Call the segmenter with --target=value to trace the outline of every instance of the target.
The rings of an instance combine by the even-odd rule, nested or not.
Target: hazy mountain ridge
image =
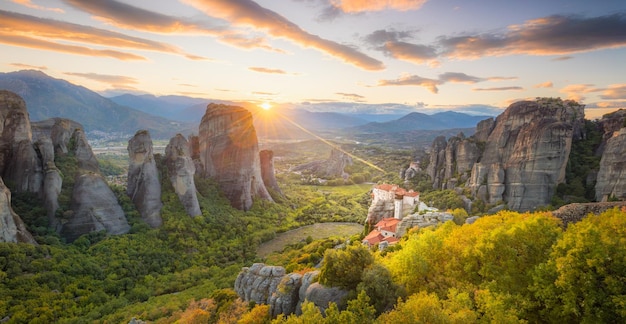
[[[469,128],[473,127],[480,121],[488,118],[491,116],[473,116],[461,113],[450,111],[445,111],[431,115],[415,112],[409,114],[398,119],[385,122],[373,122],[347,130],[357,133],[391,133],[418,130],[438,130],[458,128]]]
[[[39,71],[26,70],[10,73],[0,73],[0,89],[5,89],[17,93],[25,100],[31,120],[38,121],[54,117],[69,118],[82,124],[86,131],[119,132],[132,134],[139,129],[148,129],[156,137],[169,138],[177,132],[185,131],[191,127],[191,123],[176,122],[120,105],[86,88],[61,79],[55,79]]]

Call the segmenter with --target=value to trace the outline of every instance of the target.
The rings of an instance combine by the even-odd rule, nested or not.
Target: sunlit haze
[[[418,111],[428,108],[448,109],[476,105],[504,108],[514,101],[538,97],[557,97],[576,100],[586,105],[588,117],[594,115],[593,108],[602,108],[604,113],[626,105],[626,2],[621,0],[487,1],[460,1],[395,0],[387,1],[319,0],[211,0],[155,1],[3,0],[0,12],[0,71],[7,72],[25,69],[35,69],[110,96],[126,93],[185,96],[256,103],[264,109],[286,105],[297,107],[323,103],[328,111],[353,111],[366,104],[397,103]]]

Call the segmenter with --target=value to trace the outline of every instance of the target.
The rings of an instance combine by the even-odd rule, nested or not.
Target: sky
[[[585,104],[587,118],[626,106],[626,0],[536,0],[515,1],[487,0],[276,0],[0,0],[0,72],[33,69],[81,85],[107,96],[124,93],[147,93],[157,95],[175,95],[273,104],[309,105],[324,103],[331,109],[393,103],[416,110],[443,109],[481,105],[503,108],[516,101],[541,97],[561,97]]]

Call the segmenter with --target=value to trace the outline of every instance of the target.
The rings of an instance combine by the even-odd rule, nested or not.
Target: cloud
[[[417,64],[432,63],[437,64],[438,62],[434,61],[438,55],[435,48],[430,46],[409,43],[403,40],[410,39],[412,36],[413,32],[407,31],[385,30],[377,30],[364,37],[364,41],[375,49],[382,52],[386,55],[397,59],[412,62]]]
[[[285,52],[268,45],[266,39],[243,32],[230,29],[224,21],[212,20],[208,17],[201,21],[194,20],[182,17],[174,17],[151,11],[113,0],[101,1],[62,0],[67,4],[75,8],[88,13],[109,24],[120,28],[132,30],[139,30],[156,33],[197,34],[205,34],[213,36],[223,43],[240,48],[248,49],[259,48],[277,52]]]
[[[559,57],[554,58],[551,60],[556,61],[564,61],[569,60],[574,58],[571,56],[561,56]]]
[[[260,91],[255,91],[253,92],[252,93],[252,94],[257,95],[274,96],[279,95],[279,93],[264,92]]]
[[[43,66],[37,66],[25,64],[19,63],[10,63],[9,65],[19,68],[30,69],[43,70],[47,70],[48,68],[49,67]]]
[[[345,99],[358,101],[365,98],[364,96],[358,94],[350,93],[338,92],[334,94],[336,94],[343,97]]]
[[[32,43],[43,49],[55,51],[55,46],[59,47],[57,51],[71,53],[70,47],[77,48],[79,47],[54,42],[51,40],[63,40],[86,44],[104,46],[162,52],[181,55],[191,59],[201,59],[201,57],[186,53],[174,46],[164,43],[136,37],[102,29],[76,24],[0,10],[0,29],[3,33],[2,40],[9,42],[9,37],[14,45]],[[100,56],[109,56],[121,59],[146,59],[138,55],[105,50],[99,50],[81,47],[76,54]],[[107,53],[111,55],[100,55],[96,53]],[[24,45],[26,47],[33,47]]]
[[[116,87],[125,86],[132,84],[137,84],[138,80],[135,78],[126,76],[116,75],[108,75],[93,73],[85,73],[65,72],[66,75],[76,76],[96,81],[109,84]]]
[[[605,100],[622,99],[626,99],[626,84],[612,84],[614,85],[609,85],[608,88],[602,90],[602,94],[600,96],[601,99]]]
[[[472,91],[516,91],[524,90],[524,88],[523,87],[515,86],[511,86],[507,87],[501,87],[481,88],[473,88]]]
[[[547,81],[533,86],[535,88],[551,88],[553,87],[553,83],[551,81]]]
[[[534,55],[563,55],[609,48],[626,47],[626,13],[619,13],[610,15],[590,18],[556,15],[527,21],[523,24],[510,26],[506,32],[463,36],[441,37],[438,42],[443,48],[443,55],[449,58],[458,59],[474,59],[486,56],[498,56],[519,54]]]
[[[383,1],[377,0],[332,0],[332,4],[336,7],[347,13],[351,13],[367,11],[379,11],[388,9],[401,11],[416,10],[418,9],[428,1],[426,0],[387,0]]]
[[[248,69],[256,72],[272,74],[286,74],[288,73],[284,71],[279,69],[273,69],[261,67],[249,67]]]
[[[145,57],[133,54],[111,50],[98,50],[81,46],[67,45],[24,36],[19,36],[0,32],[0,43],[8,45],[30,48],[34,49],[51,51],[79,55],[102,57],[109,57],[125,61],[132,60],[147,60]]]
[[[419,86],[423,87],[427,89],[431,92],[437,94],[438,90],[437,86],[443,83],[442,81],[433,79],[424,78],[417,75],[404,75],[397,79],[391,80],[378,80],[378,86]]]
[[[40,10],[51,11],[59,13],[64,13],[64,10],[63,10],[59,8],[54,8],[46,7],[34,4],[29,0],[10,0],[13,2],[32,9]]]
[[[585,108],[626,108],[626,100],[619,100],[617,101],[610,101],[598,102],[585,105]]]
[[[447,72],[440,75],[439,76],[439,80],[443,82],[460,83],[473,84],[479,82],[485,81],[486,79],[473,76],[470,76],[464,73],[454,72]]]
[[[258,30],[262,30],[274,37],[287,39],[304,47],[314,48],[365,70],[380,70],[384,69],[383,63],[360,52],[352,47],[334,42],[309,33],[303,30],[298,26],[277,13],[263,7],[251,0],[183,0],[210,16],[217,17],[228,20],[235,25],[251,27]]]
[[[597,88],[592,84],[570,84],[565,87],[560,89],[559,92],[566,94],[568,96],[567,99],[576,100],[574,101],[580,102],[584,100],[585,98],[584,94],[602,91],[604,89]]]

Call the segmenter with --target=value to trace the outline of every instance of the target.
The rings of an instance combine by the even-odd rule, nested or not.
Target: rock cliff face
[[[269,150],[260,150],[260,158],[261,172],[263,181],[266,188],[271,189],[277,194],[282,195],[282,192],[279,187],[275,177],[274,160],[274,156],[273,151]]]
[[[606,142],[600,163],[600,167],[598,172],[595,189],[596,191],[596,200],[605,202],[612,198],[622,200],[626,200],[626,127],[622,127],[620,130],[615,132]]]
[[[542,98],[535,101],[523,101],[512,104],[494,121],[489,119],[479,123],[476,134],[468,139],[461,135],[451,138],[446,144],[439,138],[433,143],[428,171],[437,189],[448,189],[463,184],[470,188],[473,195],[491,204],[505,201],[510,209],[524,211],[549,204],[557,185],[565,180],[565,173],[573,138],[580,136],[584,120],[584,107],[572,101],[562,101],[558,99]]]
[[[318,177],[326,179],[340,177],[346,178],[349,176],[344,170],[345,167],[353,163],[352,159],[349,155],[338,149],[333,148],[328,159],[324,160],[316,161],[295,167],[292,171],[306,171]]]
[[[0,90],[0,126],[1,130],[0,145],[0,175],[11,188],[15,192],[24,192],[41,193],[43,178],[43,170],[32,142],[32,132],[28,113],[25,103],[22,98],[12,92]]]
[[[234,288],[238,295],[245,301],[265,304],[269,305],[272,318],[281,314],[287,315],[294,313],[299,314],[301,310],[301,305],[304,300],[314,302],[322,311],[328,307],[329,302],[335,302],[340,308],[344,305],[343,301],[349,292],[336,288],[326,287],[314,281],[319,274],[319,270],[308,272],[303,275],[295,273],[286,274],[284,268],[279,266],[270,266],[260,263],[256,263],[249,267],[244,267],[236,279]]]
[[[217,104],[209,104],[199,127],[199,154],[203,172],[203,176],[215,179],[219,184],[222,190],[235,208],[249,211],[253,202],[253,198],[259,198],[273,201],[262,181],[258,144],[256,132],[252,123],[252,116],[250,112],[240,107]]]
[[[140,130],[129,140],[127,148],[129,156],[129,165],[127,187],[127,193],[135,205],[143,220],[153,228],[158,227],[162,225],[161,210],[162,206],[161,197],[161,187],[159,179],[159,173],[157,169],[153,154],[153,147],[150,135],[147,130]]]
[[[26,227],[21,219],[13,210],[11,206],[11,193],[0,177],[0,242],[26,243],[37,244],[31,234],[27,231]]]
[[[166,163],[170,180],[174,189],[185,209],[188,215],[193,216],[201,215],[201,211],[199,206],[194,179],[194,175],[196,171],[195,166],[190,153],[188,141],[180,134],[177,135],[171,139],[165,150],[165,155]]]

